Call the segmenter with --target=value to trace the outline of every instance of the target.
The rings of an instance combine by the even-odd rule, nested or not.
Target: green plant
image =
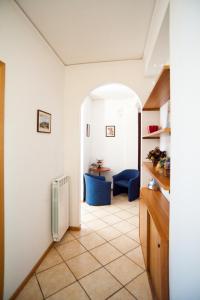
[[[153,162],[158,162],[162,159],[166,158],[167,156],[166,151],[162,151],[158,148],[160,147],[157,147],[153,150],[149,151],[148,156],[147,154],[147,159],[151,160]]]

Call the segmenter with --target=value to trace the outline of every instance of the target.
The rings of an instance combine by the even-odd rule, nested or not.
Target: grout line
[[[45,299],[41,286],[37,277],[37,274],[35,273],[36,280],[39,286],[39,288],[41,292],[43,299]]]

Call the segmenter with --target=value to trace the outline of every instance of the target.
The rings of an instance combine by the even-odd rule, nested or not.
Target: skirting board
[[[76,227],[74,226],[69,226],[69,230],[74,231],[80,231],[81,229],[81,225]]]
[[[37,268],[38,268],[42,261],[51,249],[53,247],[54,243],[53,241],[50,245],[34,266],[30,272],[23,281],[14,293],[10,299],[11,300],[17,299],[16,298],[22,290],[26,284],[28,282],[35,272]]]

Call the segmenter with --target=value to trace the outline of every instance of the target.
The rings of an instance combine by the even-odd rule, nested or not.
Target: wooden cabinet
[[[152,218],[150,218],[149,227],[150,228],[149,233],[149,271],[151,275],[152,287],[153,285],[155,295],[157,299],[163,299],[162,297],[161,284],[161,255],[160,251],[161,243],[161,239],[159,234],[156,228]]]
[[[142,197],[140,200],[140,219],[139,217],[140,223],[139,227],[140,229],[140,238],[143,254],[145,265],[147,269],[147,239],[148,235],[147,234],[147,230],[148,226],[147,225],[148,221],[149,221],[147,208],[143,199]]]
[[[140,239],[146,267],[149,276],[153,294],[154,294],[154,299],[161,300],[165,300],[169,299],[169,290],[168,267],[168,253],[169,221],[169,206],[168,202],[161,192],[157,191],[153,191],[146,188],[141,188],[140,211]]]

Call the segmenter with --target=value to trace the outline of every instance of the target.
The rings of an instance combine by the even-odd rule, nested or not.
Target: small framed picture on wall
[[[37,110],[37,132],[46,133],[51,133],[51,114],[41,110]]]
[[[86,137],[90,137],[90,124],[86,124]]]
[[[115,137],[115,126],[111,125],[107,126],[106,127],[106,137]]]

